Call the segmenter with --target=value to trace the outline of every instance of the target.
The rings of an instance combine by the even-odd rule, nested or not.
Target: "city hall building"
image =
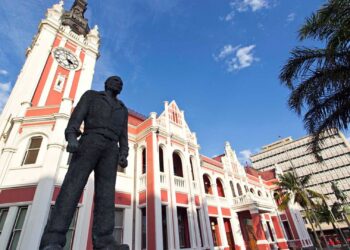
[[[226,143],[222,154],[214,158],[207,157],[200,154],[196,135],[187,125],[183,111],[174,102],[165,102],[162,114],[151,113],[147,117],[130,110],[128,127],[129,137],[129,166],[125,169],[119,169],[115,191],[115,237],[118,242],[129,244],[131,249],[146,249],[150,250],[171,249],[271,249],[307,248],[313,246],[299,211],[292,206],[287,211],[279,212],[273,197],[277,177],[276,169],[263,172],[241,166],[230,144]],[[37,250],[42,233],[51,209],[55,202],[69,165],[70,155],[66,151],[64,134],[71,112],[83,93],[91,88],[95,65],[99,52],[99,33],[97,27],[90,29],[84,16],[87,3],[83,0],[76,0],[69,11],[64,10],[62,1],[48,10],[31,45],[27,51],[25,63],[0,118],[0,249]],[[83,250],[92,248],[91,232],[94,204],[94,174],[92,173],[81,196],[68,232],[65,249]]]

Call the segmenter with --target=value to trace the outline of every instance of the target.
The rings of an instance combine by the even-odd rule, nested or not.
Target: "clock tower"
[[[17,249],[38,249],[40,240],[48,215],[50,207],[54,202],[67,169],[69,154],[65,151],[66,143],[64,139],[64,131],[69,119],[71,112],[83,93],[91,88],[95,65],[97,59],[99,55],[99,43],[100,39],[97,26],[91,29],[84,15],[87,8],[87,0],[75,0],[70,10],[65,11],[63,0],[48,9],[45,17],[39,24],[38,31],[26,53],[26,60],[0,118],[0,192],[19,190],[18,193],[28,195],[24,198],[15,194],[16,203],[31,200],[30,204],[26,209],[26,222],[23,226],[20,239],[17,243]],[[0,249],[8,249],[11,240],[4,241],[5,236],[0,239]],[[75,242],[74,249],[85,249],[81,242]],[[8,210],[9,214],[16,215],[16,211]],[[85,198],[84,202],[91,202]],[[90,206],[85,206],[87,210]]]

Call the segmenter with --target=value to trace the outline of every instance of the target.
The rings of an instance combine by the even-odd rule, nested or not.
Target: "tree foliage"
[[[289,107],[299,115],[303,117],[304,126],[310,134],[314,135],[314,141],[312,145],[313,152],[319,151],[324,132],[335,128],[347,130],[350,122],[350,14],[350,0],[329,0],[329,2],[321,7],[318,11],[307,18],[304,24],[299,31],[299,36],[300,40],[313,39],[325,44],[324,48],[297,47],[291,51],[291,55],[287,62],[282,69],[279,77],[282,83],[291,90],[288,102]]]
[[[285,210],[290,202],[296,203],[300,205],[304,209],[308,209],[310,205],[314,206],[315,204],[312,199],[315,198],[322,198],[322,195],[310,189],[303,188],[308,184],[310,180],[311,176],[309,175],[304,176],[298,179],[296,175],[292,172],[288,172],[282,175],[278,175],[279,181],[275,183],[278,187],[279,191],[275,194],[275,198],[278,202],[278,208],[281,210]]]

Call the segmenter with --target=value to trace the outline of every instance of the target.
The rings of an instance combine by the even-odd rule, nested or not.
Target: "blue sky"
[[[191,129],[196,132],[201,146],[201,153],[211,156],[222,153],[225,141],[229,141],[243,163],[250,152],[255,152],[262,146],[277,140],[278,136],[298,138],[306,134],[300,118],[288,110],[287,103],[288,90],[279,83],[278,74],[291,49],[297,45],[318,46],[314,41],[299,42],[297,38],[297,32],[304,19],[323,4],[325,0],[156,0],[90,0],[86,15],[91,26],[98,24],[102,36],[101,47],[101,56],[97,64],[93,85],[93,89],[102,90],[104,79],[110,75],[119,74],[124,80],[125,87],[121,97],[129,107],[145,115],[153,111],[160,113],[163,108],[163,102],[175,100],[185,112],[186,119]],[[59,0],[2,0],[0,8],[0,109],[10,91],[25,60],[25,50],[29,45],[46,10]],[[65,9],[72,7],[73,0],[65,0]]]

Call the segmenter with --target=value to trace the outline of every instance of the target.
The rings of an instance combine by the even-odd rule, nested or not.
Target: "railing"
[[[140,176],[139,179],[139,190],[143,190],[146,189],[146,174],[144,174]]]
[[[207,203],[210,204],[217,204],[217,201],[215,196],[210,194],[206,194]]]
[[[160,184],[162,187],[166,187],[167,185],[167,179],[166,174],[161,172],[160,175]]]
[[[274,206],[272,201],[269,199],[265,199],[256,195],[249,193],[240,196],[233,199],[233,206],[235,207],[240,206],[249,205],[264,206],[272,207]]]
[[[186,190],[186,183],[184,178],[182,177],[174,176],[174,181],[176,190],[179,191],[186,191],[186,192],[189,190]]]

